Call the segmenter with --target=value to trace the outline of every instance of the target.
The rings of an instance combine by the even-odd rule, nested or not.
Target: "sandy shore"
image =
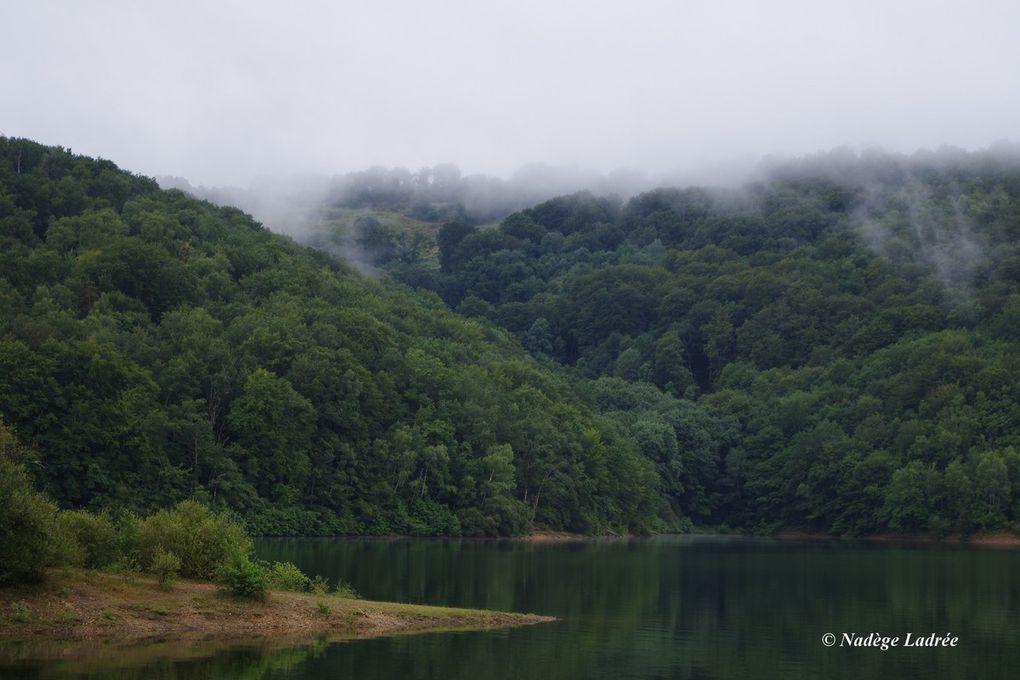
[[[231,638],[308,638],[325,635],[366,637],[422,630],[476,629],[522,625],[555,620],[545,616],[348,599],[301,593],[274,591],[262,602],[239,599],[220,592],[214,584],[181,580],[169,591],[160,590],[153,578],[129,577],[92,571],[53,570],[44,583],[0,589],[0,639],[80,639],[113,638],[120,642],[165,638],[182,639]]]

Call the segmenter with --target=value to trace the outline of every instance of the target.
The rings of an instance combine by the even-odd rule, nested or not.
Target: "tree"
[[[457,256],[457,248],[466,237],[474,232],[474,228],[464,222],[448,222],[441,227],[437,236],[437,243],[441,268],[445,272],[451,271],[460,262]]]
[[[44,495],[34,490],[23,462],[29,454],[16,441],[12,432],[0,420],[0,585],[40,580],[47,566],[59,559],[67,544],[61,540],[61,532],[57,519],[57,506]]]
[[[296,392],[287,380],[259,367],[248,377],[240,397],[232,404],[227,418],[239,449],[245,471],[253,479],[260,494],[278,501],[291,502],[298,500],[310,472],[309,461],[315,410],[309,402]]]

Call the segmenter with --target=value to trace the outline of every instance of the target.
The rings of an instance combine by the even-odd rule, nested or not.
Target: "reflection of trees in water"
[[[347,579],[372,597],[555,614],[562,620],[553,624],[484,633],[430,635],[363,641],[329,648],[306,668],[340,677],[480,678],[755,677],[993,677],[996,669],[1020,668],[1020,651],[1014,643],[1020,630],[1020,553],[926,548],[856,547],[843,544],[796,545],[761,542],[661,538],[647,541],[609,541],[561,544],[455,541],[272,542],[268,557],[293,560],[308,571],[331,569],[329,577]],[[965,646],[952,650],[897,650],[895,655],[874,650],[827,649],[820,643],[823,632],[880,632],[893,635],[955,632]]]
[[[24,643],[5,643],[0,649],[0,678],[15,680],[86,678],[93,680],[260,680],[270,675],[301,677],[300,667],[309,658],[321,653],[324,647],[323,642],[281,649],[276,643],[242,645],[211,642],[161,642],[123,646],[116,646],[108,640],[94,641],[32,641]]]
[[[264,558],[292,560],[308,572],[349,581],[368,597],[555,614],[559,623],[483,632],[409,635],[281,650],[262,647],[215,649],[167,644],[114,654],[117,665],[22,667],[18,678],[68,677],[67,671],[87,671],[92,678],[145,679],[424,678],[497,680],[501,678],[902,678],[1011,677],[1011,670],[1020,667],[1020,552],[929,548],[862,547],[845,544],[800,545],[762,541],[664,538],[641,541],[603,541],[559,544],[459,541],[263,541],[258,548]],[[828,649],[821,644],[822,633],[925,634],[950,632],[961,637],[957,649]],[[84,656],[64,653],[65,660]]]

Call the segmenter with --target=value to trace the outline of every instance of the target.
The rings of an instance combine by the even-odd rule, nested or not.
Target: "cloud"
[[[555,2],[260,2],[38,1],[4,9],[6,67],[0,77],[0,131],[114,159],[131,170],[151,175],[180,175],[202,184],[244,184],[256,175],[347,172],[377,164],[416,168],[449,161],[466,169],[506,177],[528,162],[582,167],[603,173],[622,167],[662,175],[774,153],[802,154],[843,144],[878,144],[901,152],[948,143],[974,149],[1017,134],[1020,94],[1011,84],[1020,68],[1019,4],[1004,1],[938,2],[676,2],[643,0],[627,3]]]

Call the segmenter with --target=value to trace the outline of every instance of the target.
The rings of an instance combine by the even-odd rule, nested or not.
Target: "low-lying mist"
[[[334,176],[304,175],[259,178],[246,187],[196,187],[180,176],[158,178],[162,187],[178,189],[217,204],[235,206],[251,214],[270,229],[344,258],[369,273],[392,261],[412,261],[433,246],[438,226],[451,221],[477,227],[498,223],[511,214],[559,196],[584,191],[623,202],[661,187],[699,187],[720,212],[753,212],[763,210],[756,198],[765,186],[823,184],[838,189],[846,202],[846,221],[877,254],[897,262],[928,267],[957,301],[967,300],[971,286],[994,253],[989,251],[987,236],[978,225],[986,208],[965,197],[959,182],[998,168],[1020,166],[1020,146],[1004,143],[976,153],[951,147],[900,155],[876,149],[857,151],[845,147],[803,158],[767,158],[756,163],[671,176],[654,176],[635,170],[620,170],[606,174],[541,164],[526,165],[507,179],[478,174],[465,174],[452,163],[414,170],[378,167]]]

